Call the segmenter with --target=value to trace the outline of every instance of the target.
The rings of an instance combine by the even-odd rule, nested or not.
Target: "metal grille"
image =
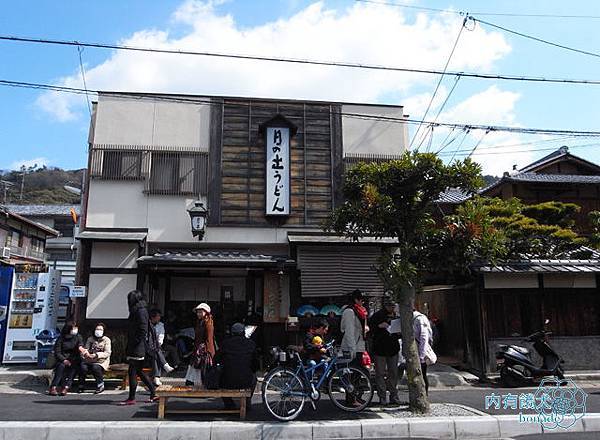
[[[177,195],[195,195],[207,193],[208,179],[208,152],[199,149],[176,147],[157,147],[122,145],[93,145],[90,151],[90,176],[97,179],[114,180],[140,180],[145,182],[144,191],[150,194]]]
[[[301,288],[303,297],[339,296],[345,295],[355,289],[360,289],[369,296],[377,297],[382,295],[384,290],[376,268],[382,251],[379,247],[361,246],[331,247],[327,246],[316,247],[301,246],[298,253],[298,266],[301,272]]]
[[[362,153],[346,153],[344,156],[344,166],[346,171],[353,166],[361,162],[365,162],[368,163],[372,162],[379,163],[400,159],[402,155],[388,154]]]

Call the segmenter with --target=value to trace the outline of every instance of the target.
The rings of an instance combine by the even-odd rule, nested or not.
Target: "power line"
[[[549,148],[533,149],[526,149],[514,151],[511,151],[510,154],[525,153],[531,153],[549,151],[556,151],[556,147],[547,147]],[[479,156],[496,155],[507,154],[507,152],[489,151],[483,152],[475,152],[472,156]],[[596,142],[594,143],[583,144],[575,145],[569,145],[569,149],[576,148],[580,148],[596,146],[596,147],[600,145],[600,142]],[[448,156],[450,153],[443,153],[439,156]],[[460,151],[465,151],[464,149]]]
[[[72,46],[76,46],[109,49],[156,53],[212,57],[275,62],[348,68],[423,74],[456,76],[482,79],[550,83],[600,85],[600,80],[593,79],[553,78],[517,75],[458,72],[451,71],[445,72],[433,69],[419,69],[357,63],[345,62],[324,61],[305,59],[247,55],[212,52],[202,52],[183,50],[162,49],[110,44],[90,43],[73,41],[7,36],[0,35],[0,40],[18,42]]]
[[[592,15],[565,15],[561,14],[515,13],[503,13],[481,12],[473,12],[472,15],[487,16],[496,16],[519,17],[542,18],[560,18],[583,19],[600,19],[600,16]],[[463,16],[467,14],[462,11],[458,11],[447,9],[432,8],[385,1],[365,0],[354,0],[358,2],[399,7],[403,8],[419,10],[444,14],[450,14]]]
[[[548,45],[570,51],[586,55],[595,57],[600,58],[600,54],[598,53],[592,52],[571,47],[530,35],[520,32],[495,24],[482,20],[472,16],[469,16],[466,18],[474,21],[503,31],[512,34],[525,38]]]
[[[447,104],[458,83],[460,79],[460,77],[456,77],[455,81],[451,89],[447,95],[444,101],[438,110],[437,114],[436,115],[433,120],[434,124],[438,119],[443,110]],[[449,133],[447,138],[444,141],[449,137],[450,133]]]
[[[88,90],[85,75],[85,71],[82,58],[82,53],[84,49],[78,46],[77,49],[78,51],[80,68],[82,79],[85,91],[86,91],[86,100],[89,113],[90,117],[92,116],[91,103],[90,105],[89,95],[87,91]]]
[[[435,127],[442,127],[469,130],[469,131],[480,130],[492,132],[500,132],[579,137],[593,137],[600,136],[600,131],[560,129],[531,128],[494,125],[449,123],[427,121],[398,117],[339,111],[331,111],[330,114],[352,118],[411,124],[415,125],[422,124],[429,124]],[[199,105],[208,105],[221,106],[221,102],[216,102],[201,96],[187,98],[183,96],[136,92],[116,92],[92,90],[86,92],[101,94],[105,96],[120,97],[126,96],[135,99],[151,99],[159,101],[185,103]],[[0,86],[24,88],[54,91],[62,93],[85,94],[85,89],[71,87],[5,80],[0,80]],[[249,103],[236,102],[238,103],[227,105],[249,106]],[[220,97],[226,99],[235,99],[227,97]]]
[[[460,29],[453,45],[442,72],[444,72],[440,76],[436,86],[426,109],[422,118],[424,121],[428,114],[432,104],[446,72],[457,46],[467,21],[467,17],[465,17],[462,22]],[[421,125],[419,125],[416,130],[410,143],[408,149],[410,150],[414,142],[417,137],[421,127]]]

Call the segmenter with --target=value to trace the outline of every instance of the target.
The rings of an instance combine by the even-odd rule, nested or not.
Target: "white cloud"
[[[9,168],[12,170],[19,170],[23,165],[27,168],[32,167],[39,167],[48,166],[50,160],[44,157],[36,157],[38,158],[20,160],[16,161],[11,164]]]
[[[501,175],[506,171],[511,171],[515,163],[520,168],[532,161],[534,156],[530,145],[520,145],[532,140],[521,134],[502,132],[490,132],[486,134],[485,130],[474,130],[465,137],[461,131],[454,131],[448,138],[447,142],[457,136],[455,141],[446,147],[443,152],[446,159],[450,159],[457,149],[456,158],[464,158],[477,146],[471,158],[481,164],[485,174]],[[439,121],[485,125],[494,125],[518,127],[515,108],[520,97],[518,93],[503,90],[496,86],[492,86],[469,97],[441,114]],[[439,145],[446,137],[449,130],[441,130],[436,137]],[[539,141],[541,137],[537,136],[535,140]]]
[[[139,30],[119,43],[135,46],[152,47],[338,61],[344,61],[395,66],[440,69],[444,64],[461,24],[461,17],[418,15],[414,22],[407,22],[402,9],[372,4],[356,3],[342,11],[329,8],[322,2],[316,2],[289,17],[251,27],[240,26],[231,15],[219,14],[218,3],[187,0],[174,13],[171,20],[178,29],[178,37],[171,36],[168,31],[152,29]],[[415,86],[433,86],[438,77],[427,75],[216,58],[116,51],[103,63],[87,69],[86,78],[90,89],[176,93],[240,95],[249,96],[375,102],[391,96],[403,96],[396,103],[410,103]],[[450,67],[454,70],[486,70],[511,50],[501,34],[477,27],[473,32],[464,31]],[[41,108],[63,121],[85,114],[85,97],[47,92],[37,100]],[[59,81],[63,86],[82,87],[79,72],[74,67],[73,74]],[[416,115],[414,110],[407,106],[407,112]]]

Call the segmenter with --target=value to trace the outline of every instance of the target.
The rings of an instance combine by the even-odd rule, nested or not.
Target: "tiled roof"
[[[600,272],[600,253],[598,250],[586,247],[582,247],[570,254],[575,257],[577,252],[587,252],[586,259],[568,258],[568,255],[561,259],[524,259],[500,263],[497,265],[486,264],[473,267],[476,272],[487,273],[554,273],[559,272],[570,273],[568,272],[577,273],[586,272],[593,273]]]
[[[538,160],[532,163],[527,165],[519,170],[519,172],[524,173],[534,171],[538,169],[559,159],[566,158],[570,160],[578,162],[586,165],[595,169],[600,170],[600,166],[592,162],[586,160],[578,156],[571,154],[567,146],[563,146],[557,150]]]
[[[11,204],[5,206],[8,210],[17,214],[28,217],[29,216],[70,216],[71,214],[70,210],[74,209],[78,216],[80,213],[80,205],[21,205]]]
[[[469,199],[472,196],[466,192],[456,188],[448,188],[445,192],[441,194],[436,203],[455,204],[459,204]]]
[[[291,262],[286,255],[272,255],[256,253],[245,251],[219,250],[161,250],[151,255],[142,256],[137,260],[139,264],[171,264],[205,266],[230,266],[234,265],[243,266],[276,266],[279,264]]]
[[[502,181],[509,182],[549,183],[571,183],[594,184],[600,183],[600,176],[588,175],[553,174],[522,173],[518,173],[510,176],[503,177]]]

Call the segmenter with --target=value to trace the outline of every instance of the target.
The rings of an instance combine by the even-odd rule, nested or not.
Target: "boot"
[[[58,396],[57,387],[53,386],[51,387],[50,387],[48,391],[48,395],[53,396]]]
[[[61,396],[66,396],[68,394],[69,388],[70,387],[67,386],[63,387],[59,394]]]

